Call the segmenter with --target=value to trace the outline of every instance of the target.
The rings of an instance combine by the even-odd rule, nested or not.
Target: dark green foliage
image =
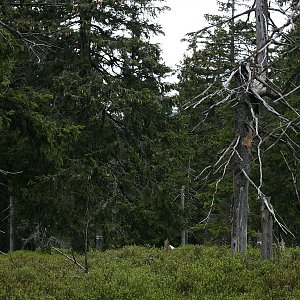
[[[11,195],[15,198],[18,248],[22,247],[22,239],[27,238],[39,228],[46,239],[54,235],[70,243],[73,238],[83,251],[87,228],[89,245],[93,247],[94,236],[99,230],[103,232],[105,248],[113,248],[128,244],[161,245],[167,237],[175,245],[179,244],[180,231],[184,228],[190,229],[190,241],[201,243],[228,243],[230,227],[230,212],[232,201],[230,166],[217,190],[215,183],[220,174],[214,174],[202,182],[197,176],[201,170],[215,162],[221,151],[229,145],[233,137],[231,104],[211,111],[202,122],[208,107],[220,100],[216,96],[193,109],[185,110],[183,105],[206,89],[211,83],[216,82],[209,92],[214,92],[223,84],[218,80],[231,69],[235,61],[243,57],[245,47],[253,48],[253,28],[251,23],[238,22],[212,30],[205,30],[199,39],[190,39],[191,57],[186,57],[180,70],[178,87],[179,96],[171,97],[165,96],[171,87],[163,81],[169,70],[163,63],[159,46],[151,43],[150,36],[162,32],[154,18],[166,8],[158,8],[153,0],[100,1],[76,0],[59,2],[26,0],[22,1],[2,1],[0,8],[0,208],[0,230],[5,231],[0,250],[8,250],[8,200]],[[289,200],[295,198],[295,188],[280,153],[284,154],[295,175],[299,174],[299,163],[293,159],[286,146],[280,144],[264,154],[265,189],[271,197],[279,214],[288,219],[288,225],[295,233],[300,231],[297,216],[299,202]],[[252,190],[250,225],[254,238],[260,223],[259,216],[260,204]],[[294,69],[299,62],[298,54],[292,54],[278,62],[278,68]],[[289,80],[290,72],[275,73],[276,84],[281,85]],[[180,207],[180,190],[184,185],[187,204],[184,212]],[[274,120],[270,118],[263,122],[263,130],[272,130]],[[218,16],[207,16],[208,22],[217,24],[225,18]],[[214,203],[208,226],[203,223],[214,199]],[[298,108],[298,94],[291,96],[291,103]],[[230,14],[230,4],[221,3],[226,14]],[[253,168],[254,181],[258,176],[257,160]],[[298,41],[297,26],[289,34]],[[299,83],[298,73],[293,80],[293,87]],[[295,131],[290,136],[297,141],[299,135]],[[285,108],[284,113],[291,118],[292,112]],[[232,49],[232,37],[236,43]],[[21,172],[14,175],[6,172]]]
[[[8,31],[14,40],[24,48],[17,53],[9,53],[14,57],[9,87],[11,92],[18,95],[14,97],[22,100],[21,110],[13,120],[19,131],[11,137],[9,132],[4,132],[3,144],[5,151],[0,158],[7,163],[0,164],[0,168],[14,170],[6,164],[11,160],[23,174],[12,178],[16,182],[11,184],[11,192],[16,196],[18,233],[19,238],[28,237],[38,225],[48,236],[57,235],[68,240],[73,236],[83,236],[88,222],[90,242],[99,229],[103,230],[106,247],[115,247],[130,243],[147,244],[160,244],[166,238],[176,238],[183,220],[179,216],[179,202],[173,202],[182,183],[177,181],[177,167],[186,159],[183,154],[177,155],[175,150],[176,138],[166,138],[176,132],[171,115],[172,103],[164,95],[169,88],[162,80],[168,70],[161,60],[159,46],[150,43],[149,36],[162,31],[153,19],[165,8],[154,7],[153,1],[107,1],[99,2],[84,0],[60,3],[28,1],[24,4],[2,6],[1,19],[9,26]],[[7,110],[0,120],[4,127],[9,125],[15,112]],[[14,140],[23,141],[26,145],[13,149]],[[21,27],[27,39],[15,33]],[[33,41],[40,46],[36,47],[27,47]],[[11,96],[9,106],[16,105]]]

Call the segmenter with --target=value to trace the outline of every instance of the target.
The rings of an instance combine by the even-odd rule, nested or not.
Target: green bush
[[[300,248],[287,249],[272,261],[261,261],[258,249],[249,249],[248,253],[231,256],[228,248],[222,247],[193,246],[189,245],[170,251],[154,248],[130,247],[102,252],[89,252],[89,259],[90,268],[88,273],[84,273],[80,268],[60,254],[46,254],[38,252],[21,251],[0,256],[0,299],[18,299],[22,300],[31,299],[94,299],[109,300],[126,299],[130,300],[139,299],[223,299],[300,299]],[[83,261],[83,257],[78,256],[78,261]]]

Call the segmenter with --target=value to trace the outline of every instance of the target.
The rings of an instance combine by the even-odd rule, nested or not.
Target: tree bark
[[[230,31],[230,61],[232,64],[232,66],[234,66],[235,58],[235,17],[234,19],[235,13],[235,0],[232,0],[231,5],[231,14]]]
[[[14,200],[13,196],[10,196],[10,208],[9,229],[9,241],[10,239],[9,247],[9,251],[12,252],[15,250],[15,207]]]
[[[265,46],[267,42],[268,36],[267,32],[268,28],[267,29],[268,19],[268,4],[267,0],[256,0],[256,6],[255,10],[256,18],[256,35],[257,55],[257,59],[258,71],[260,75],[260,79],[265,80],[266,73],[266,69],[268,62],[268,50]]]
[[[181,207],[184,214],[185,204],[185,186],[182,186],[181,191],[181,197],[180,202],[181,200]],[[186,229],[183,229],[181,233],[181,244],[182,246],[186,244]]]
[[[237,101],[238,103],[235,110],[235,135],[240,140],[236,149],[238,154],[235,154],[233,168],[233,188],[234,192],[233,199],[232,224],[231,237],[231,253],[244,252],[247,250],[247,234],[248,212],[248,193],[249,183],[247,178],[242,172],[243,169],[249,176],[250,172],[251,156],[250,149],[252,143],[244,143],[250,131],[251,113],[249,105],[249,97],[242,88],[237,95]],[[232,0],[231,5],[231,10],[232,18],[230,26],[231,32],[230,60],[233,65],[235,61],[235,26],[234,22],[235,8],[235,0]],[[236,82],[238,86],[242,87],[242,82],[240,78],[237,78]]]
[[[268,4],[267,0],[256,0],[256,32],[257,54],[257,73],[260,81],[265,82],[267,74],[268,56],[268,49],[266,46],[268,38],[268,18],[269,14],[268,9]],[[272,248],[273,242],[273,223],[272,216],[267,207],[266,203],[262,201],[261,213],[262,233],[262,246],[261,251],[262,259],[271,259],[273,256],[273,252]],[[271,198],[267,198],[266,200],[269,207],[271,206],[270,199]],[[262,84],[260,88],[265,88]]]
[[[272,259],[273,257],[273,219],[271,214],[264,201],[262,204],[261,211],[261,215],[262,235],[262,244],[261,253],[262,259]],[[266,200],[268,205],[271,206],[270,200],[269,196]]]
[[[234,191],[233,200],[232,223],[231,242],[231,249],[232,253],[241,252],[245,252],[247,249],[247,232],[248,210],[248,194],[249,182],[247,178],[250,174],[251,154],[250,148],[252,143],[246,143],[251,129],[250,122],[251,124],[252,117],[249,105],[249,96],[242,88],[237,95],[237,103],[235,113],[235,130],[236,136],[239,142],[236,148],[236,153],[233,160],[233,187]],[[240,78],[237,82],[241,85]],[[248,176],[244,175],[243,170]]]
[[[249,96],[241,87],[237,95],[237,105],[235,111],[235,133],[236,137],[239,141],[233,163],[233,202],[232,219],[231,242],[231,253],[244,252],[247,250],[247,234],[248,212],[248,192],[249,184],[248,180],[241,170],[244,170],[249,176],[250,172],[251,156],[250,149],[252,143],[245,143],[250,131],[251,113],[249,105]],[[235,61],[235,26],[234,22],[235,8],[235,0],[232,0],[231,7],[232,20],[230,25],[231,35],[230,60],[233,65]],[[238,77],[236,81],[237,86],[242,86],[242,80]]]
[[[96,248],[95,246],[96,250],[98,250],[99,251],[103,249],[103,231],[101,230],[99,230],[96,235],[96,246],[95,244]]]
[[[239,140],[234,159],[234,164],[233,168],[234,172],[233,180],[234,190],[233,217],[232,221],[231,244],[231,249],[233,253],[246,251],[247,247],[247,230],[248,208],[248,193],[249,183],[247,178],[250,174],[251,160],[251,154],[250,149],[252,144],[253,134],[251,125],[253,117],[250,109],[251,101],[250,96],[246,91],[242,89],[242,82],[240,78],[238,78],[238,84],[241,88],[237,95],[237,104],[235,112],[235,130],[236,136]],[[268,5],[266,0],[256,0],[256,31],[257,53],[255,71],[260,80],[265,81],[266,75],[266,69],[268,61],[267,48],[266,49],[267,35]]]
[[[9,193],[7,176],[3,175],[5,174],[0,173],[0,195],[1,199],[0,204],[0,251],[5,252],[9,251],[9,204]]]

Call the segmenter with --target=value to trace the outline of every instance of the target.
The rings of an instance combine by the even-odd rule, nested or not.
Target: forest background
[[[220,168],[215,164],[230,144],[234,136],[233,100],[220,107],[224,94],[219,92],[230,77],[231,71],[255,48],[255,24],[253,18],[231,18],[237,7],[250,11],[253,3],[240,4],[236,0],[220,2],[220,16],[206,15],[207,21],[214,26],[187,36],[189,44],[188,54],[177,69],[178,84],[168,83],[166,78],[172,70],[162,61],[160,45],[151,43],[151,36],[162,32],[155,18],[166,9],[150,0],[100,1],[0,1],[0,198],[0,251],[22,248],[25,241],[34,239],[40,246],[54,238],[82,248],[88,239],[91,248],[97,235],[103,237],[103,248],[113,248],[131,244],[160,246],[167,238],[176,246],[180,244],[183,230],[190,243],[229,244],[232,222],[233,192],[231,159],[225,160]],[[299,75],[299,22],[292,18],[293,26],[286,27],[269,52],[275,86],[289,88],[292,92],[284,98],[289,105],[274,100],[274,106],[284,118],[294,120],[289,127],[278,126],[274,117],[269,117],[263,104],[259,114],[261,136],[266,132],[264,146],[260,149],[260,139],[254,137],[251,151],[264,161],[261,169],[260,159],[253,158],[251,172],[252,182],[259,182],[262,168],[264,173],[262,189],[270,197],[278,219],[275,236],[291,245],[299,244],[299,171]],[[248,236],[255,242],[261,226],[260,212],[261,200],[257,195],[257,189],[250,186]],[[299,11],[295,1],[277,1],[276,5],[286,16]],[[208,176],[202,176],[202,170],[214,165],[218,168]],[[196,101],[206,93],[208,87],[213,96],[200,103]],[[292,234],[285,235],[279,225],[284,223]]]

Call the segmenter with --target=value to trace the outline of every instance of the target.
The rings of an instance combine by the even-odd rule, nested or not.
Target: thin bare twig
[[[1,169],[0,168],[0,173],[4,174],[5,175],[14,175],[21,174],[23,171],[12,172]]]
[[[287,167],[290,172],[292,178],[293,186],[294,184],[295,193],[299,202],[300,202],[300,197],[299,192],[297,186],[297,178],[293,171],[292,170],[285,156],[281,150],[280,152],[285,162]]]
[[[214,191],[210,207],[207,215],[205,219],[204,219],[197,224],[200,224],[205,223],[205,227],[206,226],[209,220],[214,206],[216,194],[217,194],[218,188],[219,185],[224,178],[225,175],[228,167],[234,154],[237,153],[236,149],[240,141],[240,137],[241,136],[237,137],[236,141],[233,147],[230,155],[228,159],[225,163],[221,177],[217,180],[215,187],[215,191]],[[228,149],[227,149],[223,155],[222,157],[224,157],[224,154],[226,154]],[[218,162],[221,161],[219,158]],[[240,155],[239,158],[241,159]]]
[[[67,259],[71,261],[80,268],[86,272],[86,268],[79,262],[77,260],[74,255],[73,253],[72,257],[66,254],[59,249],[55,247],[51,246],[53,247],[50,248],[56,251],[60,254],[67,258]]]
[[[295,237],[293,233],[289,230],[287,226],[279,221],[276,215],[273,207],[271,203],[268,202],[267,197],[261,190],[251,179],[248,175],[246,171],[243,169],[241,169],[242,172],[247,179],[250,183],[256,190],[258,194],[259,198],[261,198],[269,211],[273,217],[276,223],[277,223],[284,233],[288,233]]]

